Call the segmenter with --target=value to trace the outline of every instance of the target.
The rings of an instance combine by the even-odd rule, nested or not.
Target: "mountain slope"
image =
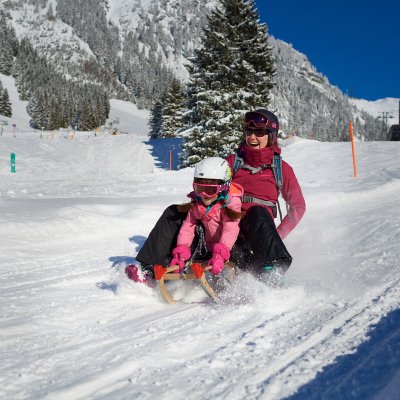
[[[34,47],[63,74],[71,79],[96,82],[106,88],[110,96],[132,101],[140,108],[148,108],[171,85],[174,75],[184,81],[189,77],[185,66],[194,49],[200,45],[202,30],[206,23],[206,14],[220,3],[216,0],[181,1],[173,0],[147,0],[101,1],[89,0],[85,3],[75,0],[66,0],[59,2],[52,0],[30,0],[28,4],[15,0],[8,0],[0,8],[7,17],[8,24],[13,26],[19,39],[28,38]],[[316,137],[322,140],[348,140],[348,121],[353,120],[356,135],[369,140],[386,139],[382,132],[381,123],[352,105],[347,97],[312,66],[305,55],[298,52],[289,44],[271,37],[270,42],[273,47],[277,64],[276,86],[271,106],[280,116],[284,130],[302,137]]]
[[[367,112],[373,116],[377,118],[382,117],[387,113],[388,119],[388,125],[396,124],[400,124],[400,99],[396,98],[387,98],[374,101],[369,101],[361,99],[351,99],[351,102],[356,105],[358,109],[363,110]]]

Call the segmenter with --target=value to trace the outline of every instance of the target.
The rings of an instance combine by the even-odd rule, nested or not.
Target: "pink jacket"
[[[281,223],[277,228],[279,235],[283,239],[292,231],[299,222],[305,213],[306,207],[302,192],[293,170],[285,161],[282,161],[282,168],[283,186],[281,192],[283,198],[289,207],[290,213],[284,217]],[[248,169],[239,169],[234,176],[233,182],[240,184],[243,188],[245,194],[276,203],[278,198],[278,192],[273,172],[270,168],[264,169],[257,173],[253,174]],[[274,152],[280,154],[281,150],[278,146],[269,147],[262,149],[253,149],[244,144],[239,147],[239,153],[245,163],[254,167],[258,167],[264,164],[272,164]],[[241,209],[245,211],[257,204],[253,203],[243,203]],[[234,153],[227,158],[229,164],[232,169],[235,158]],[[272,209],[268,206],[264,206],[270,213],[274,218]]]
[[[205,240],[208,251],[212,252],[215,244],[221,243],[231,250],[236,240],[239,233],[239,225],[240,219],[234,220],[227,217],[225,212],[227,207],[235,211],[240,212],[242,203],[240,198],[243,194],[243,188],[237,184],[231,184],[229,195],[226,205],[221,201],[217,202],[208,210],[200,201],[196,201],[193,208],[189,210],[188,214],[182,225],[177,238],[177,246],[182,245],[190,247],[194,238],[196,224],[199,219],[204,224],[205,230]],[[187,196],[192,197],[192,193]]]

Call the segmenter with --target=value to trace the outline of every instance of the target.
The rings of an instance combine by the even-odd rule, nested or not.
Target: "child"
[[[239,225],[241,214],[241,197],[244,191],[240,185],[231,184],[232,173],[227,161],[219,157],[210,157],[197,164],[194,172],[193,191],[188,195],[192,200],[189,204],[178,207],[182,212],[185,207],[189,212],[180,229],[177,240],[177,245],[172,252],[173,258],[170,264],[179,266],[179,272],[183,270],[185,263],[191,256],[191,247],[195,234],[195,230],[198,220],[204,225],[204,237],[206,248],[211,254],[211,258],[208,263],[211,267],[210,273],[218,276],[223,270],[225,261],[229,260],[231,250],[239,233]]]
[[[206,248],[212,257],[207,264],[211,266],[210,272],[215,275],[219,275],[223,270],[225,261],[229,260],[231,250],[239,233],[239,225],[241,214],[241,197],[243,193],[242,187],[237,184],[231,184],[232,173],[227,161],[219,157],[210,157],[198,163],[194,170],[193,190],[188,196],[192,201],[177,207],[180,213],[186,212],[187,215],[180,228],[176,246],[173,250],[170,265],[177,265],[180,273],[184,268],[185,262],[192,257],[192,245],[195,235],[196,225],[200,221],[204,227],[204,239]],[[126,268],[127,276],[137,282],[149,284],[153,276],[152,266],[145,266],[139,267],[131,265]]]

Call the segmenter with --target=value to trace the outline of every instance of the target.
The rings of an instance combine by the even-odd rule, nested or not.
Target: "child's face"
[[[210,179],[196,178],[193,184],[194,190],[196,194],[200,197],[204,205],[208,206],[209,205],[218,198],[220,188],[219,185],[219,181],[215,179]]]
[[[205,195],[200,195],[202,201],[205,206],[208,206],[209,205],[218,198],[218,195],[215,196],[211,198],[207,197],[203,196]]]

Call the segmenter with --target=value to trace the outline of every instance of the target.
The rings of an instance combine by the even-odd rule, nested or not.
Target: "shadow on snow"
[[[179,163],[179,155],[181,151],[181,146],[183,139],[179,137],[176,138],[151,139],[144,143],[151,146],[150,153],[155,158],[157,167],[169,170],[171,166],[171,170],[177,170]]]
[[[400,376],[398,372],[400,368],[400,308],[391,312],[372,327],[368,334],[368,339],[359,346],[354,354],[337,357],[334,363],[326,367],[310,382],[299,389],[297,393],[287,398],[291,400],[322,399],[327,400],[339,399],[343,400],[350,399],[377,399],[392,400],[400,398]]]
[[[113,256],[108,259],[112,262],[111,268],[114,268],[121,272],[125,273],[125,267],[130,264],[135,263],[136,261],[135,257],[129,256]],[[112,292],[116,294],[118,287],[118,283],[113,281],[109,282],[102,281],[97,283],[96,287],[102,290],[107,290]],[[129,241],[136,244],[135,251],[138,252],[143,245],[147,237],[136,235],[129,238]]]

